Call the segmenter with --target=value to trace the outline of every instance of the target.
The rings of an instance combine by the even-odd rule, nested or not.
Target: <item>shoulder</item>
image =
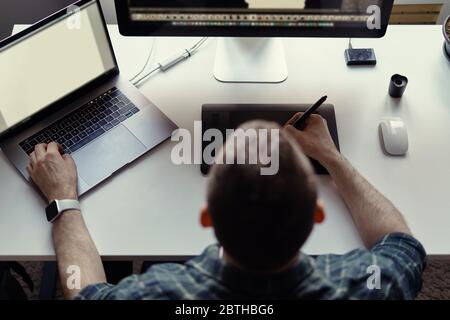
[[[124,279],[116,285],[106,284],[98,284],[87,287],[79,294],[78,299],[101,300],[124,300],[131,299],[135,300],[150,299],[194,299],[205,294],[204,290],[208,281],[208,276],[202,273],[196,266],[201,266],[202,260],[214,248],[210,247],[200,256],[190,261],[186,264],[180,264],[174,263],[154,265],[141,275],[134,275]]]
[[[370,250],[358,249],[344,255],[326,255],[317,257],[315,261],[317,270],[332,282],[340,291],[345,292],[351,297],[358,299],[414,299],[420,290],[422,283],[422,274],[425,267],[426,253],[419,241],[409,235],[403,234],[391,234],[384,237]]]

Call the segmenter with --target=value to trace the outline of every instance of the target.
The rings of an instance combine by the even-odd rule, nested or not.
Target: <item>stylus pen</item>
[[[317,102],[306,111],[296,122],[293,126],[297,129],[302,131],[303,130],[305,129],[306,122],[312,114],[316,112],[324,103],[327,99],[327,96],[324,96]]]

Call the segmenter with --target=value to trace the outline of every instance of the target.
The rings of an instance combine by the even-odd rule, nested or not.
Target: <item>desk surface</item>
[[[346,68],[343,53],[347,46],[348,39],[284,39],[289,72],[289,80],[281,84],[223,84],[215,81],[212,74],[217,39],[212,39],[191,59],[166,73],[156,74],[140,90],[181,127],[193,130],[194,121],[201,119],[201,105],[205,103],[309,103],[326,93],[336,109],[342,153],[380,190],[401,209],[414,233],[423,243],[430,255],[450,255],[450,198],[448,194],[450,183],[450,64],[443,55],[443,39],[440,26],[392,26],[384,39],[354,39],[354,47],[375,47],[379,63],[375,68]],[[82,199],[83,214],[89,229],[101,255],[106,258],[139,257],[156,260],[181,258],[201,253],[205,246],[214,242],[213,233],[199,227],[198,210],[205,198],[205,178],[201,176],[198,166],[174,166],[169,158],[173,143],[167,142],[115,176]],[[45,204],[16,172],[1,152],[0,157],[0,259],[39,260],[54,259],[50,225],[46,223],[43,211]],[[360,246],[361,242],[346,208],[329,178],[321,177],[320,194],[325,204],[328,215],[327,222],[315,229],[304,250],[310,254],[343,253]],[[411,144],[408,156],[402,159],[386,157],[379,146],[378,122],[385,116],[401,116],[408,125]],[[132,76],[142,67],[152,41],[147,38],[125,38],[119,35],[116,26],[110,26],[110,32],[122,72]],[[191,45],[196,40],[191,38],[159,38],[156,43],[156,58],[160,60],[178,50]],[[410,80],[409,88],[401,101],[393,101],[387,93],[390,76],[395,73],[406,74]]]

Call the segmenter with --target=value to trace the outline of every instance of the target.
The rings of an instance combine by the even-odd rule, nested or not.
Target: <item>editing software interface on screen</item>
[[[384,36],[394,0],[130,0],[124,1],[116,0],[120,29],[122,34],[132,36],[200,36],[219,37],[214,74],[219,81],[228,82],[281,82],[287,79],[287,70],[282,38],[295,37],[314,37],[375,38]]]
[[[153,23],[157,26],[163,24],[173,27],[265,27],[309,28],[360,27],[365,25],[371,14],[369,8],[374,5],[381,7],[383,0],[281,0],[181,0],[128,0],[128,7],[131,21]]]

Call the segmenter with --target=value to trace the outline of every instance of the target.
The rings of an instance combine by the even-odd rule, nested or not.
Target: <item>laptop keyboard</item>
[[[28,154],[31,154],[37,144],[44,143],[56,142],[63,146],[65,152],[69,154],[76,151],[115,127],[124,121],[140,111],[119,89],[113,88],[83,106],[65,117],[20,143],[21,148]]]

